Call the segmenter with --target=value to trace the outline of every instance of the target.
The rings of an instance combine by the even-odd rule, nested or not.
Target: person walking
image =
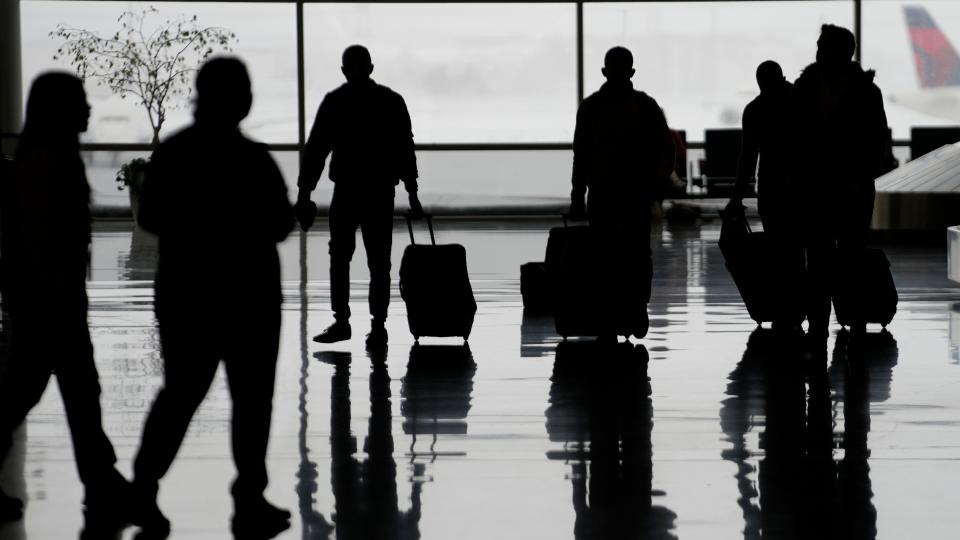
[[[663,112],[655,100],[645,93],[634,89],[631,79],[635,73],[632,53],[624,47],[613,47],[605,54],[603,71],[606,81],[599,90],[586,98],[579,106],[574,137],[571,203],[571,214],[575,217],[586,217],[606,244],[601,251],[612,256],[616,253],[627,253],[636,264],[610,265],[609,273],[617,273],[617,266],[642,269],[643,276],[629,275],[622,279],[607,280],[620,284],[630,290],[607,291],[604,298],[627,298],[630,307],[643,305],[641,318],[646,322],[646,305],[650,300],[652,275],[652,258],[650,246],[651,204],[674,170],[675,152],[673,140]],[[647,331],[643,323],[642,334]]]
[[[276,245],[287,237],[295,220],[282,176],[266,147],[245,137],[238,127],[252,104],[251,84],[244,64],[236,58],[220,57],[207,61],[197,73],[195,123],[163,141],[153,154],[145,181],[138,220],[141,228],[158,236],[159,261],[155,283],[155,307],[164,362],[164,381],[145,422],[141,444],[134,462],[135,523],[154,536],[168,535],[170,524],[156,504],[159,482],[172,465],[192,417],[208,391],[222,360],[233,402],[231,427],[232,451],[238,473],[231,489],[234,501],[233,529],[251,537],[271,537],[289,526],[290,513],[269,503],[263,496],[268,480],[265,462],[270,428],[281,316],[280,263]]]
[[[31,86],[26,109],[26,118],[11,168],[0,182],[2,273],[0,280],[4,305],[10,316],[10,357],[0,379],[0,464],[11,449],[13,431],[23,422],[32,408],[40,401],[52,374],[56,377],[70,429],[78,472],[85,491],[86,521],[122,523],[125,519],[124,502],[128,494],[128,483],[115,468],[116,454],[103,429],[100,396],[101,391],[87,319],[88,303],[86,284],[91,239],[90,190],[80,153],[79,134],[86,131],[91,110],[80,78],[64,72],[47,72],[37,77]],[[0,521],[21,519],[23,502],[0,492]]]

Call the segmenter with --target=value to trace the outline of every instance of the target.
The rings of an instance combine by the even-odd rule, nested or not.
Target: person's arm
[[[872,121],[871,130],[874,139],[871,146],[871,151],[873,160],[872,181],[883,174],[892,155],[892,143],[887,122],[882,94],[880,90],[875,84],[870,84],[870,101],[871,113],[870,117]]]
[[[742,123],[742,136],[741,149],[738,164],[737,175],[730,202],[741,202],[747,191],[750,182],[755,176],[759,155],[759,147],[758,128],[754,116],[754,110],[749,103],[743,112]]]
[[[300,174],[297,181],[298,191],[295,207],[295,213],[302,230],[309,229],[316,217],[317,206],[310,198],[310,194],[315,188],[321,176],[326,159],[332,149],[332,140],[330,132],[332,121],[333,107],[329,93],[320,104],[309,136],[302,155]]]
[[[304,149],[300,172],[298,179],[298,199],[309,198],[309,194],[315,189],[323,171],[326,159],[332,149],[332,138],[330,133],[333,109],[329,93],[321,103],[316,114],[314,123]]]
[[[586,116],[585,103],[581,103],[577,113],[573,144],[572,184],[570,213],[575,216],[582,216],[586,214],[586,196],[588,181],[589,167],[588,162],[589,158],[588,154]]]
[[[418,172],[416,158],[415,147],[412,130],[412,124],[408,110],[402,97],[398,95],[398,131],[400,148],[399,149],[399,176],[407,192],[411,212],[415,215],[423,215],[423,208],[418,196]]]

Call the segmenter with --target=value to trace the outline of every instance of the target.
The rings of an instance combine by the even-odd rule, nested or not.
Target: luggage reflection
[[[531,313],[525,309],[522,316],[520,328],[520,358],[540,358],[554,353],[556,343],[560,341],[556,334],[552,315],[548,314]]]
[[[847,331],[839,331],[829,367],[825,352],[807,353],[802,334],[778,332],[759,328],[752,333],[741,361],[730,375],[727,394],[720,411],[721,427],[731,445],[721,455],[738,466],[735,475],[740,496],[738,502],[744,517],[744,538],[837,538],[873,540],[877,535],[877,513],[874,505],[869,463],[870,406],[889,399],[893,368],[897,362],[897,343],[889,332],[861,334],[854,339]],[[756,448],[750,447],[755,435],[759,441]]]
[[[406,374],[401,383],[401,410],[404,433],[412,437],[407,456],[414,466],[433,462],[440,456],[464,456],[464,451],[443,451],[437,448],[438,435],[467,435],[467,418],[471,407],[472,395],[476,366],[469,345],[425,345],[414,344],[410,350]]]
[[[650,381],[647,374],[648,354],[645,347],[628,343],[566,341],[557,345],[546,417],[546,427],[550,441],[562,444],[562,449],[548,451],[547,458],[569,464],[568,477],[571,481],[575,514],[574,535],[576,539],[609,538],[674,538],[676,514],[668,508],[654,504],[654,497],[665,495],[652,489],[652,453],[651,434],[653,419]]]

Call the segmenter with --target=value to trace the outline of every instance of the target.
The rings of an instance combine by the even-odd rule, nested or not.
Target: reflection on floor
[[[308,236],[293,235],[283,246],[285,307],[269,466],[268,498],[295,511],[293,527],[280,538],[347,539],[778,538],[953,538],[960,525],[955,479],[960,477],[960,365],[957,357],[960,289],[947,281],[944,245],[885,245],[901,295],[900,311],[886,333],[872,327],[866,339],[855,340],[835,326],[826,352],[809,353],[798,336],[776,336],[750,322],[716,248],[717,222],[656,229],[654,297],[650,306],[651,331],[645,340],[617,345],[559,340],[548,317],[523,313],[519,292],[519,264],[542,257],[550,221],[439,222],[439,241],[464,243],[479,308],[469,347],[455,339],[411,340],[399,294],[391,305],[389,350],[371,355],[362,346],[367,322],[357,316],[352,342],[323,348],[308,339],[330,322],[325,223]],[[93,249],[90,320],[103,387],[104,423],[128,474],[144,416],[161,380],[162,367],[152,313],[151,266],[156,246],[125,223],[98,224]],[[0,478],[3,488],[28,499],[25,521],[0,527],[0,539],[74,539],[82,525],[80,490],[59,395],[54,384],[31,415]],[[228,433],[230,402],[222,373],[196,416],[178,459],[161,489],[160,504],[173,522],[173,539],[217,539],[229,537],[231,462]],[[365,262],[361,254],[355,263],[353,312],[365,313]],[[395,270],[407,236],[399,226],[395,236]],[[197,310],[211,309],[204,298],[197,298]],[[230,232],[210,230],[210,241]]]

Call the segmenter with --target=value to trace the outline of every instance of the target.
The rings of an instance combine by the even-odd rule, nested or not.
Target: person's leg
[[[158,311],[161,345],[164,362],[164,385],[158,393],[145,422],[140,447],[134,461],[134,488],[141,510],[134,523],[146,527],[158,527],[169,526],[156,507],[156,497],[160,480],[167,472],[172,464],[186,434],[192,416],[204,398],[214,378],[219,360],[216,351],[210,342],[210,336],[201,323],[187,313],[177,311],[162,314]]]
[[[864,260],[864,254],[867,244],[874,206],[875,190],[871,186],[862,190],[854,191],[842,204],[848,210],[838,216],[837,247],[838,259],[844,262],[845,271],[856,272],[858,276],[867,270],[862,264]],[[851,326],[854,335],[858,335],[865,331],[866,325],[866,315],[863,311],[863,305],[869,292],[864,290],[855,292],[853,296]]]
[[[639,203],[622,205],[616,216],[616,225],[612,232],[611,245],[605,248],[618,264],[619,270],[616,281],[621,289],[618,294],[611,293],[611,298],[619,297],[620,305],[618,316],[618,326],[623,326],[639,339],[645,337],[649,326],[647,310],[651,295],[653,267],[650,243],[652,217],[648,205],[641,198]]]
[[[258,314],[249,326],[248,335],[258,335],[256,340],[230,346],[225,353],[225,367],[233,405],[231,425],[232,451],[237,470],[237,476],[231,489],[235,508],[233,526],[235,530],[257,531],[257,536],[274,534],[289,527],[290,513],[267,502],[263,494],[268,482],[266,458],[271,422],[276,366],[280,332],[280,305],[257,304]]]
[[[127,494],[123,492],[127,482],[115,468],[116,460],[114,449],[103,429],[100,401],[101,389],[84,309],[83,315],[79,314],[72,321],[63,320],[60,327],[61,339],[70,354],[63,354],[55,363],[55,371],[71,434],[79,475],[86,489],[86,502],[88,507],[100,504],[109,505],[122,501]]]
[[[263,306],[261,310],[267,312],[258,314],[253,318],[260,324],[250,324],[248,330],[257,338],[228,348],[224,359],[228,383],[233,403],[232,408],[231,431],[233,456],[237,469],[237,477],[231,490],[237,501],[261,498],[268,481],[265,461],[270,429],[280,328],[280,314],[278,304],[271,307]]]
[[[52,366],[49,360],[52,356],[43,350],[43,341],[36,338],[41,336],[30,327],[37,328],[41,323],[39,317],[34,319],[13,313],[9,321],[12,327],[10,347],[6,349],[8,356],[4,359],[6,365],[0,376],[0,466],[4,462],[11,449],[13,432],[24,420],[29,412],[41,399],[52,372]],[[21,519],[23,502],[13,497],[8,496],[0,489],[0,521]]]
[[[372,319],[372,327],[378,331],[383,328],[387,315],[390,299],[390,280],[394,207],[393,192],[378,195],[375,200],[371,200],[369,211],[365,214],[361,227],[362,237],[367,255],[368,267],[370,273],[369,296],[369,306]]]
[[[339,321],[348,321],[351,315],[349,306],[350,288],[350,265],[356,246],[356,231],[359,224],[359,213],[362,209],[350,195],[336,189],[331,204],[329,223],[330,231],[329,251],[330,261],[331,305],[335,318]]]
[[[807,315],[809,323],[809,334],[818,339],[825,339],[828,335],[828,331],[831,308],[831,296],[832,270],[836,263],[836,253],[835,240],[825,232],[821,232],[810,237],[807,242],[807,267],[810,286],[807,307]]]
[[[355,196],[339,186],[335,188],[329,217],[330,237],[329,245],[331,306],[335,320],[333,324],[314,337],[314,341],[322,343],[332,343],[349,339],[352,333],[349,321],[351,313],[349,304],[350,294],[350,265],[356,244],[356,230],[359,225],[359,214],[362,210]]]

